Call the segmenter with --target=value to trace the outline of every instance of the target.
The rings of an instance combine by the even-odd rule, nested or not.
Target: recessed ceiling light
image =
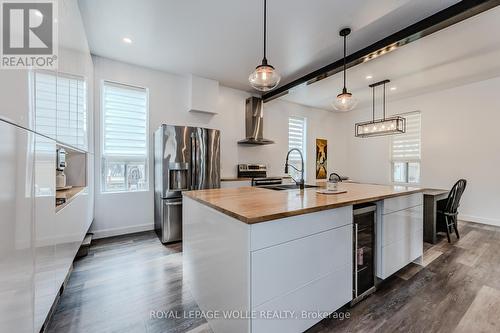
[[[398,88],[394,86],[389,89],[392,91],[394,91]]]
[[[373,78],[373,76],[372,75],[368,75],[367,74],[366,79],[368,79],[368,80]]]
[[[131,44],[132,42],[132,40],[130,38],[126,37],[125,37],[122,39],[124,43]]]

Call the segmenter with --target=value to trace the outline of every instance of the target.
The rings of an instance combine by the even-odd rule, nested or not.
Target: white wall
[[[315,138],[328,138],[329,170],[333,170],[335,162],[339,160],[336,156],[343,156],[344,145],[337,146],[333,138],[338,131],[335,119],[339,116],[330,112],[306,107],[283,101],[274,101],[265,104],[264,137],[276,141],[275,145],[249,147],[237,145],[237,141],[245,137],[244,121],[245,99],[251,95],[245,92],[221,86],[219,96],[217,115],[187,112],[188,102],[188,78],[135,66],[99,57],[94,57],[95,97],[95,131],[96,135],[95,150],[95,186],[96,190],[95,217],[92,229],[97,238],[124,233],[153,229],[153,182],[151,178],[153,174],[153,165],[151,159],[149,164],[150,174],[150,190],[145,192],[125,193],[101,193],[100,174],[100,99],[100,89],[103,79],[149,88],[150,139],[154,130],[162,123],[213,128],[221,130],[221,175],[225,177],[236,176],[236,164],[250,162],[263,162],[269,165],[269,175],[281,176],[288,145],[288,115],[306,116],[308,120],[308,143],[307,158],[308,180],[313,182],[315,175]],[[152,156],[152,142],[150,141],[150,156]]]
[[[264,104],[264,137],[275,141],[275,144],[260,147],[246,146],[238,146],[238,160],[240,163],[253,162],[264,162],[269,165],[269,176],[282,176],[284,171],[284,164],[288,148],[288,116],[301,116],[307,118],[307,139],[306,162],[306,176],[308,182],[315,182],[315,142],[316,138],[323,138],[328,140],[328,168],[329,172],[333,172],[345,154],[344,149],[345,145],[339,144],[339,140],[334,140],[335,135],[339,130],[340,123],[337,120],[338,115],[330,111],[326,111],[321,109],[316,109],[280,100],[274,100]],[[240,122],[244,122],[243,118]]]
[[[469,182],[460,208],[461,219],[490,224],[500,225],[500,209],[497,205],[500,201],[500,173],[498,172],[500,164],[500,132],[497,127],[500,122],[500,77],[463,86],[387,103],[388,114],[409,112],[418,110],[422,112],[422,169],[421,183],[422,187],[450,188],[457,179],[464,178]],[[390,153],[390,137],[368,138],[354,138],[354,123],[371,119],[371,109],[362,109],[342,116],[342,135],[346,141],[346,157],[339,167],[341,171],[355,180],[378,183],[391,183]]]

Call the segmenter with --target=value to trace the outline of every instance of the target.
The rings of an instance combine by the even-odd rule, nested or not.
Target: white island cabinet
[[[385,279],[410,263],[422,257],[423,253],[423,197],[422,193],[417,193],[409,195],[397,197],[384,200],[379,210],[379,217],[380,223],[377,224],[377,271],[376,275],[381,279]]]
[[[422,255],[423,238],[422,189],[400,186],[348,183],[339,185],[346,192],[335,195],[321,195],[313,188],[303,190],[277,191],[253,187],[226,188],[185,192],[183,198],[183,274],[192,294],[214,333],[232,333],[303,332],[353,299],[353,206],[364,203],[377,203],[375,251],[376,264],[375,273],[380,278],[385,279]]]
[[[325,316],[352,300],[352,206],[344,207],[274,220],[262,223],[247,224],[185,196],[183,200],[183,252],[185,277],[201,310],[208,312],[215,311],[213,320],[208,320],[214,332],[250,332],[254,333],[275,332],[302,332],[321,320],[321,315]]]

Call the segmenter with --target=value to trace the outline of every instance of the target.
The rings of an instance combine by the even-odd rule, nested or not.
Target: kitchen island
[[[417,188],[350,183],[342,183],[341,187],[346,193],[331,195],[316,194],[316,188],[282,191],[251,187],[206,190],[186,192],[183,199],[183,258],[184,276],[197,303],[206,316],[213,331],[217,333],[228,332],[302,332],[323,318],[352,300],[353,242],[353,205],[370,202],[377,203],[376,246],[376,275],[383,280],[406,265],[422,256],[422,190]]]

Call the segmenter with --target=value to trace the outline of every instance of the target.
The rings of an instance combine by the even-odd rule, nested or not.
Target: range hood
[[[273,144],[274,141],[263,138],[263,102],[261,98],[254,97],[246,98],[245,114],[245,118],[246,138],[242,140],[238,141],[238,144],[247,145],[260,145]]]

